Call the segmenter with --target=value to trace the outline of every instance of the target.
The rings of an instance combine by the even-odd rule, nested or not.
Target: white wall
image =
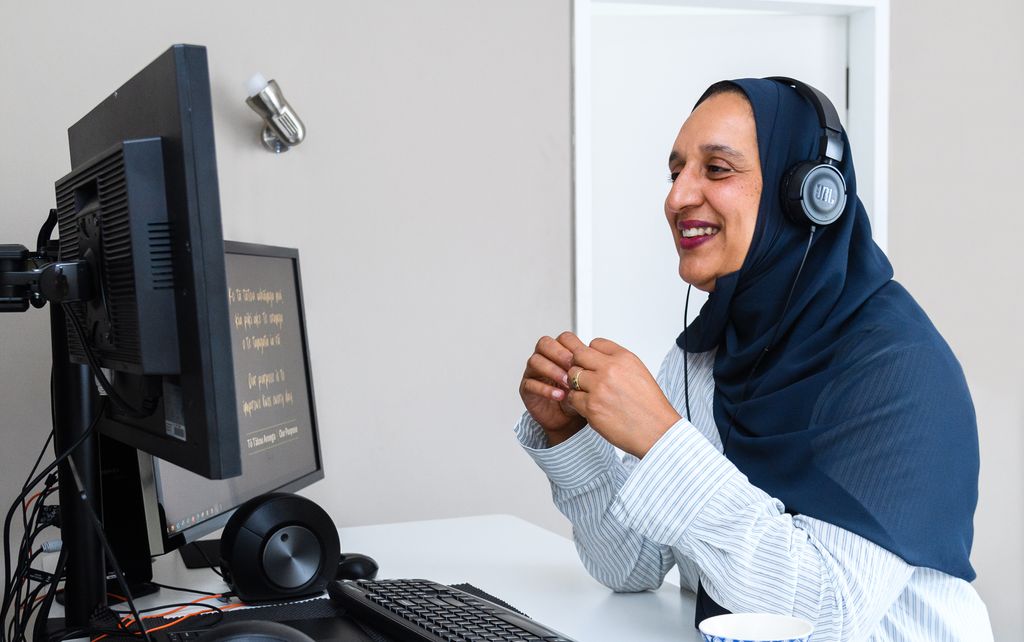
[[[979,576],[975,584],[990,609],[997,640],[1020,640],[1024,629],[1024,449],[1024,276],[1020,247],[1024,232],[1024,207],[1018,197],[1024,131],[1020,119],[1024,96],[1024,42],[1020,30],[1024,22],[1024,4],[1017,0],[982,0],[968,4],[951,0],[916,3],[897,0],[892,3],[890,250],[897,276],[917,298],[954,349],[964,367],[977,409],[981,451],[980,501],[976,516],[973,561]]]
[[[225,238],[299,247],[327,478],[307,491],[344,525],[502,512],[518,514],[553,528],[562,527],[546,482],[515,442],[511,429],[522,409],[517,390],[520,374],[538,336],[567,329],[571,322],[570,32],[568,2],[393,1],[293,2],[254,1],[146,3],[106,0],[99,2],[0,2],[0,122],[5,122],[0,163],[0,242],[33,245],[39,225],[54,201],[53,182],[70,170],[65,129],[175,41],[208,47]],[[0,432],[0,484],[5,508],[24,479],[48,429],[48,312],[0,315]],[[259,120],[244,103],[243,82],[256,70],[277,79],[309,129],[306,143],[277,158],[258,143]],[[299,19],[273,28],[272,20],[291,15]]]

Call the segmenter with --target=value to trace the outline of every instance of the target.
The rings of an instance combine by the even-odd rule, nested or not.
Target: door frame
[[[888,127],[889,101],[889,0],[611,0],[617,6],[635,5],[639,7],[662,6],[691,8],[727,12],[739,10],[767,11],[814,15],[845,15],[848,19],[848,80],[850,100],[847,113],[852,148],[856,149],[859,161],[870,165],[869,171],[859,173],[859,182],[870,187],[874,201],[868,204],[874,239],[883,251],[887,251],[889,134]],[[581,337],[588,338],[593,335],[593,245],[591,105],[591,18],[596,5],[607,4],[610,0],[572,0],[573,150],[574,327]]]

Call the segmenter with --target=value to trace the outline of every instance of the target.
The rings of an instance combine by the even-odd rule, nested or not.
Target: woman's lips
[[[678,222],[677,227],[680,232],[679,246],[684,250],[691,250],[707,242],[716,236],[720,230],[720,227],[708,222],[700,220],[692,219]]]

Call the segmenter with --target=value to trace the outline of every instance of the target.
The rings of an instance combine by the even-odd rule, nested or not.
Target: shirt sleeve
[[[782,503],[751,484],[739,470],[686,422],[678,422],[656,443],[621,486],[610,512],[623,527],[675,551],[694,562],[707,594],[729,611],[790,613],[814,622],[816,639],[859,640],[873,630],[910,579],[914,568],[892,553],[844,529],[804,516],[787,515]]]
[[[574,541],[582,562],[594,578],[616,591],[633,592],[658,588],[675,562],[670,546],[659,544],[624,526],[610,514],[612,502],[636,462],[619,458],[613,446],[588,426],[560,444],[549,448],[543,431],[527,412],[516,426],[516,433],[522,446],[549,478],[555,505],[573,526]]]

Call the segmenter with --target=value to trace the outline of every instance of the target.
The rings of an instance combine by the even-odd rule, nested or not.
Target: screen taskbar
[[[211,507],[196,512],[182,519],[172,523],[167,524],[166,529],[168,534],[175,534],[192,527],[221,513],[224,509],[222,504],[218,503]]]

